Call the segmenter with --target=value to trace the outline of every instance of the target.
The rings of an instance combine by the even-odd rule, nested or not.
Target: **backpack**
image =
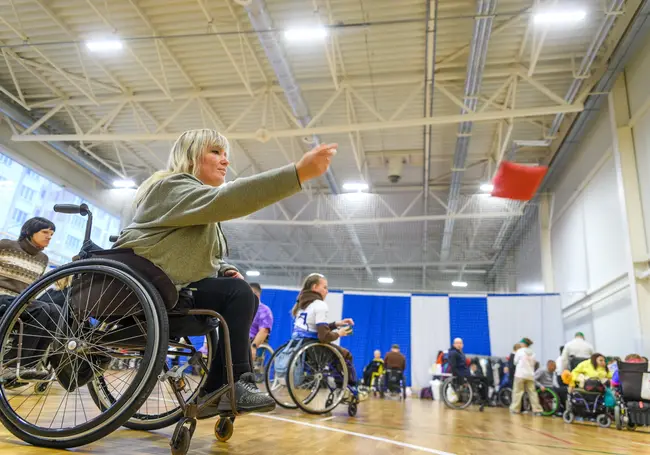
[[[426,399],[433,400],[433,395],[431,387],[426,387],[420,390],[420,399]]]

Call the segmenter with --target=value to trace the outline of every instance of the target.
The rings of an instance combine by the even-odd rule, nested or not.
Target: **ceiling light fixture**
[[[112,39],[107,40],[92,40],[86,42],[86,47],[92,52],[105,52],[121,50],[123,48],[123,44],[120,40]]]
[[[392,284],[394,283],[394,279],[391,277],[379,277],[378,280],[379,283],[384,284]]]
[[[468,286],[468,283],[463,281],[454,281],[451,283],[453,287],[460,287],[464,288]]]
[[[255,270],[248,270],[250,271],[246,271],[246,275],[250,277],[258,277],[260,276],[260,272]]]
[[[481,185],[480,186],[480,190],[483,192],[487,193],[491,193],[494,189],[494,185],[490,183],[486,183]]]
[[[324,39],[328,34],[328,30],[321,26],[316,26],[314,27],[298,28],[294,28],[288,29],[284,32],[284,36],[288,41],[303,42],[318,40]]]
[[[369,187],[367,183],[360,182],[356,183],[357,182],[352,182],[348,183],[344,183],[342,188],[346,191],[356,191],[358,192],[367,191]]]
[[[125,179],[123,180],[115,180],[112,185],[116,188],[132,188],[136,187],[136,183],[132,180]]]
[[[534,24],[556,25],[579,22],[585,19],[587,14],[585,10],[576,10],[572,11],[562,10],[552,10],[536,13],[534,14],[533,18]]]

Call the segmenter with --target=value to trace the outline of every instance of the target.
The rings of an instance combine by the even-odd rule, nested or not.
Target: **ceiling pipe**
[[[83,152],[68,144],[58,141],[51,141],[46,143],[57,151],[93,175],[101,182],[109,188],[113,188],[113,182],[116,178],[106,167]],[[25,129],[29,128],[36,120],[32,118],[25,109],[7,101],[0,97],[0,113],[7,117],[10,121],[14,122]],[[32,134],[44,134],[48,135],[53,134],[51,130],[43,126],[35,130]],[[65,128],[59,126],[51,118],[47,123],[60,131],[65,131]]]
[[[497,4],[497,0],[477,0],[477,10],[475,18],[474,31],[471,42],[467,68],[467,73],[463,103],[467,107],[461,110],[461,115],[476,110],[478,103],[489,43]],[[455,213],[458,209],[461,185],[467,158],[473,122],[466,121],[459,123],[453,164],[452,175],[447,204],[449,213]],[[454,218],[445,221],[440,257],[442,261],[446,261],[450,256],[453,233],[455,222]]]
[[[304,98],[278,34],[270,32],[274,30],[273,22],[264,0],[248,0],[237,2],[245,8],[252,26],[255,31],[269,62],[284,93],[287,101],[293,113],[304,128],[312,119],[307,103]],[[357,252],[362,263],[366,264],[364,268],[370,277],[374,276],[372,270],[368,265],[368,261],[364,253],[358,236],[353,228],[348,225],[347,230],[349,237]],[[325,175],[325,179],[332,194],[340,194],[340,190],[330,167]],[[310,141],[314,147],[322,142],[317,135],[312,135]]]
[[[538,200],[540,194],[548,191],[557,175],[558,170],[563,169],[575,148],[581,141],[587,129],[597,117],[602,104],[607,98],[602,95],[609,92],[613,86],[618,76],[624,69],[636,50],[644,43],[646,35],[650,32],[650,0],[643,0],[622,38],[609,58],[608,69],[594,87],[591,94],[587,98],[583,112],[579,113],[551,162],[548,171],[532,204],[527,204],[522,215],[510,230],[510,234],[506,238],[505,243],[496,256],[495,261],[486,278],[487,282],[494,281],[497,272],[507,258],[508,252],[513,249],[520,239],[529,223],[533,220],[536,211],[534,202]],[[608,34],[613,24],[607,16],[603,21],[599,30],[599,34],[604,31],[602,24],[609,23]],[[622,4],[621,0],[616,0],[611,3],[617,5]],[[593,42],[603,42],[597,35]]]
[[[427,0],[425,46],[425,80],[424,103],[424,116],[433,117],[435,70],[437,50],[437,34],[438,12],[439,0],[434,0],[433,9],[431,0]],[[423,181],[424,185],[423,192],[423,214],[427,217],[429,206],[430,177],[431,167],[431,154],[433,143],[432,124],[424,127],[424,140]],[[427,261],[428,247],[428,221],[424,221],[422,235],[423,261]],[[422,269],[421,285],[422,289],[426,289],[426,283],[427,269],[425,265]]]

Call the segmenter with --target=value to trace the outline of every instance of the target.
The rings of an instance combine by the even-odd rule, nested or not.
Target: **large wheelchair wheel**
[[[459,410],[466,408],[472,404],[474,397],[474,391],[472,385],[468,382],[466,378],[449,377],[444,380],[441,388],[441,392],[444,403],[450,408]]]
[[[0,420],[13,435],[30,444],[52,448],[71,448],[97,441],[124,424],[140,408],[155,385],[158,372],[162,370],[168,344],[168,321],[165,306],[156,288],[128,266],[108,259],[88,259],[67,264],[45,275],[17,297],[0,321]],[[15,382],[10,386],[4,379],[36,358],[50,373],[45,393],[36,394],[29,379],[15,387]],[[115,394],[115,400],[106,408],[96,408],[84,386],[101,377]],[[134,361],[131,381],[126,381],[108,369],[113,361],[127,358]],[[55,304],[52,295],[56,281],[69,284],[60,293]],[[33,307],[49,302],[47,312],[34,315]]]
[[[218,339],[216,330],[212,330],[205,338],[207,349],[207,358],[200,364],[196,365],[190,357],[192,342],[187,336],[180,339],[174,350],[169,349],[168,356],[173,360],[180,361],[178,366],[170,371],[169,366],[165,362],[159,375],[167,375],[167,380],[158,380],[156,384],[142,406],[123,426],[134,430],[151,431],[168,427],[177,423],[183,416],[183,410],[178,402],[174,389],[179,391],[185,402],[189,402],[195,399],[207,379],[208,368],[217,348]],[[96,405],[103,409],[107,409],[116,399],[104,376],[99,376],[87,386],[91,396]],[[121,380],[128,375],[120,371]],[[187,360],[181,364],[183,357]],[[183,344],[186,348],[178,348]]]
[[[302,410],[310,414],[322,414],[330,412],[345,398],[348,382],[348,368],[342,355],[333,345],[315,342],[306,342],[292,355],[288,371],[288,391],[295,404]]]
[[[266,367],[265,374],[265,384],[267,393],[273,398],[278,405],[286,409],[295,409],[298,407],[289,393],[287,375],[287,366],[281,367],[280,362],[284,363],[282,356],[285,355],[282,351],[292,342],[288,342],[278,348],[272,355]]]

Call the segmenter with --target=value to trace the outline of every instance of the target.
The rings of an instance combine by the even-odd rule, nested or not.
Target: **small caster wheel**
[[[597,416],[596,421],[601,428],[608,428],[611,426],[612,422],[612,418],[607,414],[601,414]]]
[[[630,431],[635,431],[637,429],[637,425],[633,423],[629,423],[628,421],[627,425],[627,429]]]
[[[326,408],[328,408],[333,405],[333,400],[331,396],[327,398],[325,405]]]
[[[565,423],[570,424],[574,422],[575,416],[572,411],[565,411],[562,416]]]
[[[232,437],[234,429],[233,420],[227,417],[219,417],[215,424],[214,431],[216,439],[221,442],[226,442]]]
[[[36,394],[40,394],[45,393],[48,389],[50,385],[50,382],[40,382],[42,383],[38,383],[34,384],[34,393]]]
[[[172,455],[186,455],[189,450],[191,439],[191,434],[189,429],[185,426],[181,426],[177,434],[173,436],[170,442]]]
[[[355,403],[351,403],[348,407],[348,415],[351,417],[355,417],[357,413],[357,404]]]

